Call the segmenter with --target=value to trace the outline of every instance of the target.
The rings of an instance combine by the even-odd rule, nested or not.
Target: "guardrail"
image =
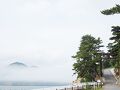
[[[58,90],[84,90],[88,88],[91,88],[95,90],[99,87],[102,87],[103,84],[102,83],[94,82],[85,82],[87,83],[82,83],[71,86],[73,87],[68,87],[61,89],[55,89]]]

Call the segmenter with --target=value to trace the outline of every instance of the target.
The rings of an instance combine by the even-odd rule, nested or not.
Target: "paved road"
[[[103,72],[105,80],[105,85],[103,86],[103,90],[120,90],[120,87],[116,86],[116,81],[113,75],[110,70],[111,69],[105,69]]]

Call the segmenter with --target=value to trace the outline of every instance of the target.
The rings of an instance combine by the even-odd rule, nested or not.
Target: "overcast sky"
[[[78,49],[80,42],[81,37],[86,34],[90,34],[97,38],[97,37],[101,37],[101,38],[106,46],[109,42],[109,38],[111,35],[111,26],[115,25],[119,25],[120,21],[119,20],[120,16],[119,15],[109,16],[102,15],[100,12],[101,10],[115,6],[115,4],[119,3],[119,0],[0,0],[0,66],[1,68],[6,66],[10,63],[17,61],[22,62],[28,65],[29,66],[39,66],[41,72],[53,71],[55,72],[51,72],[49,80],[50,79],[56,78],[60,77],[59,78],[54,80],[71,81],[73,77],[72,76],[73,71],[72,70],[72,64],[74,60],[71,57]],[[43,74],[42,78],[46,78],[44,76]],[[56,73],[59,72],[58,76]],[[2,75],[1,71],[0,74]]]

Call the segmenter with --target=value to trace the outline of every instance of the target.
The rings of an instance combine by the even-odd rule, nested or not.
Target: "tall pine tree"
[[[100,76],[100,69],[99,69],[97,64],[95,63],[98,63],[101,58],[102,57],[98,54],[100,51],[100,49],[102,41],[101,42],[100,38],[96,39],[92,36],[90,35],[85,35],[84,37],[83,35],[81,42],[78,52],[75,53],[77,54],[71,57],[75,58],[76,61],[73,65],[73,70],[75,70],[76,75],[77,73],[78,78],[81,77],[79,78],[83,78],[87,81],[91,81],[95,80],[96,75],[99,76]]]
[[[113,59],[114,60],[113,64],[113,66],[114,64],[117,69],[119,77],[120,75],[120,26],[113,26],[112,29],[112,33],[113,37],[110,38],[110,40],[114,40],[114,42],[109,44],[108,43],[109,51],[110,52]],[[101,11],[102,14],[107,15],[120,14],[120,6],[118,3],[116,6],[109,9],[108,9]]]
[[[108,47],[109,45],[109,52],[110,52],[112,57],[114,61],[113,63],[116,69],[117,67],[118,69],[118,75],[120,75],[120,27],[118,26],[112,26],[112,31],[111,29],[113,37],[112,37],[109,39],[114,41],[114,42],[109,44]]]

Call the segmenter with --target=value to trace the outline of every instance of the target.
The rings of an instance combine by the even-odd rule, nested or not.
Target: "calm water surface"
[[[0,90],[56,90],[54,89],[58,86],[0,86]]]

